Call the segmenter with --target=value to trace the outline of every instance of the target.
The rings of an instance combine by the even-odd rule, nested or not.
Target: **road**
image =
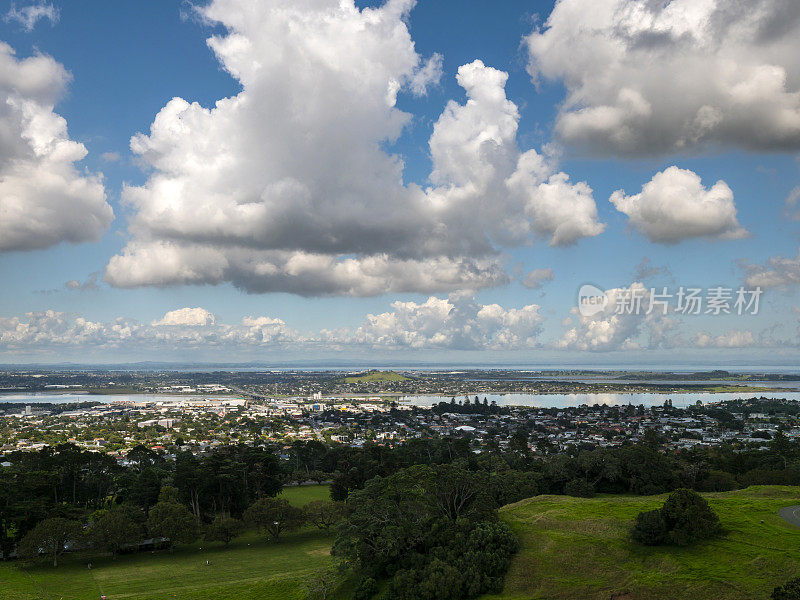
[[[800,527],[800,505],[796,505],[783,508],[779,510],[779,516],[791,524],[795,526]]]

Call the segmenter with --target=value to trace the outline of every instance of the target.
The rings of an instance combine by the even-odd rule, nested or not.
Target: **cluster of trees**
[[[504,409],[498,406],[495,401],[489,402],[485,396],[482,401],[477,395],[472,401],[467,397],[463,400],[458,400],[454,397],[448,402],[440,402],[433,405],[431,409],[434,414],[443,414],[447,413],[458,414],[487,415],[494,414],[500,414],[509,409]]]
[[[301,508],[293,506],[284,498],[262,497],[245,509],[240,518],[224,513],[217,514],[209,523],[204,523],[192,513],[186,505],[180,502],[177,488],[165,487],[160,490],[158,500],[146,514],[139,507],[128,504],[115,505],[94,511],[82,521],[77,518],[51,517],[42,520],[23,536],[17,547],[18,554],[25,558],[49,557],[57,567],[60,555],[69,550],[81,550],[91,553],[116,557],[120,552],[137,550],[144,545],[151,547],[168,547],[171,552],[175,545],[192,543],[202,535],[206,541],[223,542],[226,547],[249,527],[256,528],[277,542],[283,532],[296,530],[305,523],[309,523],[326,532],[345,517],[344,504],[327,501],[314,501]]]
[[[420,465],[401,470],[387,477],[375,477],[360,490],[352,492],[348,500],[348,517],[340,527],[334,546],[334,555],[340,558],[357,574],[359,581],[354,598],[366,600],[372,598],[380,591],[379,598],[407,600],[472,598],[487,592],[500,590],[504,574],[517,547],[516,537],[497,518],[497,501],[490,492],[491,479],[488,473],[452,465]]]
[[[612,448],[574,447],[563,453],[542,440],[534,454],[527,446],[537,433],[521,426],[505,449],[491,443],[481,454],[475,454],[467,438],[414,439],[394,448],[372,444],[359,448],[316,441],[294,442],[288,449],[273,447],[228,446],[202,457],[178,451],[173,458],[140,446],[129,452],[124,466],[110,456],[64,445],[35,452],[16,452],[5,458],[12,466],[0,468],[0,549],[6,557],[27,532],[44,518],[85,518],[88,513],[120,503],[140,508],[146,515],[158,501],[159,490],[167,485],[177,489],[177,502],[187,507],[196,518],[207,525],[222,513],[240,519],[247,507],[260,498],[275,496],[285,482],[296,481],[331,481],[332,500],[343,501],[375,477],[386,477],[415,465],[460,464],[472,472],[503,473],[504,477],[492,483],[491,493],[499,499],[513,497],[520,488],[527,496],[544,493],[590,496],[596,493],[630,493],[646,495],[664,493],[683,487],[700,491],[724,491],[756,484],[800,485],[800,445],[779,432],[769,443],[769,451],[735,449],[727,446],[664,453],[657,435],[649,431],[642,443]]]
[[[717,536],[722,530],[719,519],[706,500],[696,492],[688,489],[678,489],[670,494],[663,506],[659,509],[639,513],[631,533],[633,540],[646,545],[658,545],[671,544],[685,546]]]

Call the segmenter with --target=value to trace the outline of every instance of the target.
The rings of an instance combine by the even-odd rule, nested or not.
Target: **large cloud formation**
[[[674,331],[677,325],[674,319],[667,315],[662,299],[653,296],[652,290],[638,281],[627,287],[609,289],[605,291],[606,302],[604,309],[592,314],[582,314],[578,308],[572,308],[570,317],[565,321],[565,330],[554,346],[560,349],[586,351],[614,351],[680,345],[678,334]],[[648,337],[647,343],[643,341],[643,337]]]
[[[631,225],[654,242],[668,244],[676,243],[687,239],[703,237],[713,239],[739,239],[749,234],[739,225],[732,190],[722,179],[710,188],[704,187],[700,177],[693,172],[672,166],[657,174],[642,187],[641,193],[627,196],[620,190],[613,193],[610,200],[615,207],[629,217]]]
[[[325,332],[328,341],[379,348],[442,349],[475,350],[508,350],[537,346],[543,318],[538,305],[528,305],[518,309],[507,309],[496,304],[480,305],[469,294],[457,293],[446,299],[431,297],[423,303],[397,301],[392,303],[392,310],[378,315],[368,314],[365,322],[354,331],[334,332]]]
[[[113,212],[107,201],[101,177],[80,172],[74,165],[87,155],[86,147],[68,138],[66,121],[52,110],[63,93],[70,77],[64,67],[48,56],[38,55],[19,60],[10,46],[0,41],[0,216],[0,252],[47,248],[63,242],[77,243],[97,240],[108,227],[113,217]]]
[[[458,81],[467,94],[466,104],[450,102],[436,123],[429,143],[433,167],[428,188],[403,183],[403,161],[384,149],[401,135],[411,116],[396,107],[398,93],[422,94],[441,74],[441,56],[424,59],[416,52],[406,21],[414,0],[390,0],[378,8],[357,8],[352,0],[318,0],[287,3],[276,0],[215,0],[199,12],[209,22],[224,26],[228,34],[211,37],[209,44],[226,70],[242,84],[242,91],[209,109],[176,97],[159,112],[148,135],[135,135],[130,147],[153,171],[144,186],[125,188],[122,199],[133,209],[129,244],[107,264],[105,278],[118,287],[229,282],[250,292],[284,291],[305,295],[363,295],[414,291],[426,293],[493,286],[508,280],[498,254],[503,245],[525,243],[532,235],[562,246],[602,232],[591,190],[585,183],[573,184],[533,150],[521,152],[516,143],[519,111],[505,96],[506,74],[476,61],[458,69]]]
[[[793,0],[645,0],[559,0],[543,28],[527,37],[531,76],[563,80],[568,94],[557,122],[557,131],[566,142],[600,153],[612,152],[623,156],[669,153],[707,145],[733,146],[759,151],[800,150],[800,3]]]

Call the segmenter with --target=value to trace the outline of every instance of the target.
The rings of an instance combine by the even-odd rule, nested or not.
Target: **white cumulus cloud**
[[[48,56],[38,55],[19,60],[10,46],[0,41],[0,216],[0,252],[46,248],[64,242],[77,243],[98,240],[113,219],[113,210],[107,202],[102,177],[79,170],[75,164],[84,158],[87,153],[85,146],[68,138],[66,120],[52,111],[70,78],[64,67]]]
[[[431,297],[423,303],[397,301],[392,303],[392,310],[381,314],[369,314],[362,325],[355,329],[335,332],[323,332],[323,338],[335,343],[380,348],[487,350],[514,349],[537,346],[543,318],[537,305],[528,305],[521,308],[505,308],[495,304],[481,305],[467,293],[457,293],[445,298]]]
[[[250,292],[282,291],[306,295],[362,295],[414,291],[428,293],[493,286],[509,281],[499,257],[503,245],[525,243],[533,235],[564,246],[602,231],[591,190],[585,183],[573,183],[533,150],[522,152],[515,143],[520,112],[505,96],[506,74],[477,61],[459,68],[457,79],[466,92],[466,103],[449,102],[435,124],[429,144],[433,166],[429,187],[403,183],[403,161],[384,148],[399,137],[412,117],[395,106],[399,93],[421,94],[441,76],[441,56],[420,57],[406,25],[412,0],[389,0],[380,7],[359,9],[352,0],[322,0],[287,4],[273,0],[215,0],[199,10],[204,20],[222,25],[228,33],[210,38],[209,44],[226,70],[242,84],[242,92],[209,108],[175,97],[156,116],[148,135],[139,134],[131,140],[131,150],[153,170],[145,185],[125,188],[122,199],[133,209],[128,245],[108,262],[105,278],[118,287],[229,282]]]
[[[748,330],[730,330],[725,333],[717,336],[704,332],[697,333],[693,341],[694,345],[701,348],[739,348],[756,346],[758,344],[752,332]]]
[[[123,317],[106,322],[91,321],[83,316],[50,310],[27,313],[21,317],[0,318],[0,351],[13,353],[44,351],[69,348],[89,350],[96,349],[111,349],[134,353],[145,353],[149,356],[154,351],[175,349],[183,351],[202,349],[209,347],[226,348],[231,350],[268,348],[301,347],[307,340],[279,319],[270,317],[246,317],[238,324],[219,323],[214,315],[205,309],[188,307],[167,312],[161,319],[145,324]]]
[[[663,304],[653,295],[651,290],[638,281],[627,287],[610,289],[605,291],[607,302],[604,309],[594,314],[581,314],[578,308],[573,308],[565,324],[566,328],[560,339],[555,342],[554,347],[567,350],[597,351],[637,350],[645,347],[668,346],[677,344],[677,336],[674,332],[677,323],[665,313]]]
[[[80,315],[50,310],[0,319],[0,353],[21,354],[43,353],[65,349],[88,350],[114,349],[126,356],[167,350],[192,351],[212,348],[227,349],[240,355],[262,349],[316,349],[329,350],[335,347],[370,350],[426,349],[481,350],[510,350],[537,346],[543,319],[536,304],[517,308],[505,308],[495,304],[479,304],[470,295],[461,293],[445,298],[432,297],[421,303],[396,301],[389,312],[367,316],[360,327],[302,333],[288,326],[282,319],[270,316],[248,316],[233,324],[223,323],[212,313],[203,307],[185,307],[169,311],[160,318],[146,324],[123,317],[104,322],[90,320]]]
[[[599,153],[631,155],[671,153],[711,145],[732,146],[761,151],[800,150],[800,3],[793,0],[644,0],[559,0],[544,26],[526,38],[532,77],[562,80],[568,93],[555,127],[565,141]]]
[[[215,316],[207,310],[200,307],[192,308],[187,307],[167,312],[162,319],[153,322],[152,326],[185,326],[196,327],[207,326],[215,324]]]
[[[629,217],[631,225],[652,241],[657,243],[672,244],[691,238],[736,239],[748,236],[747,231],[739,225],[732,190],[724,181],[718,181],[711,188],[706,188],[697,173],[672,166],[654,175],[650,182],[646,183],[639,194],[626,196],[622,190],[615,191],[610,198],[611,203],[621,212]]]
[[[770,257],[764,265],[755,264],[742,261],[741,266],[745,272],[745,286],[752,288],[760,287],[762,288],[783,287],[800,284],[800,250],[795,258],[780,256]]]

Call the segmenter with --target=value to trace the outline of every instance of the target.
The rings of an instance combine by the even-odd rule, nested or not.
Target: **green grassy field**
[[[233,542],[227,550],[222,544],[201,542],[178,548],[172,555],[167,551],[120,556],[115,562],[108,559],[92,559],[93,570],[87,569],[85,558],[67,555],[57,569],[43,563],[23,568],[11,563],[0,563],[0,600],[98,600],[102,593],[110,600],[124,599],[131,600],[285,600],[305,598],[304,584],[313,574],[331,564],[330,549],[331,539],[308,527],[299,532],[287,535],[276,544],[250,532]],[[281,495],[299,507],[312,500],[329,498],[328,485],[286,488]]]
[[[590,499],[549,496],[536,497],[502,508],[501,517],[520,536],[521,548],[508,573],[503,593],[485,597],[494,600],[610,600],[767,600],[773,588],[791,577],[800,576],[800,529],[787,524],[776,514],[779,508],[800,503],[800,487],[759,486],[733,492],[704,494],[728,531],[722,538],[690,548],[637,546],[629,540],[628,531],[637,512],[660,507],[666,496],[640,497],[607,496]]]
[[[316,500],[330,500],[330,489],[328,485],[306,485],[302,486],[294,486],[284,487],[279,497],[287,499],[291,504],[301,507],[309,502]]]

